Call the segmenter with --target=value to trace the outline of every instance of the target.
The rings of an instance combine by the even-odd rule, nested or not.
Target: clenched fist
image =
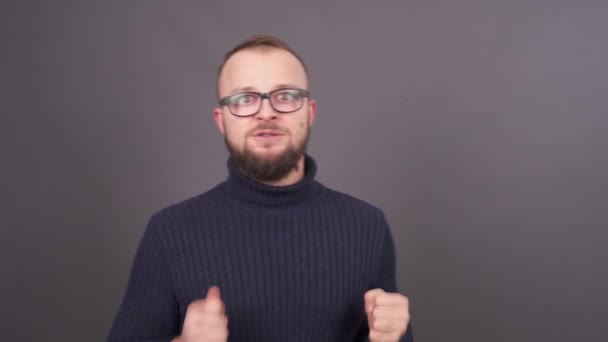
[[[214,286],[209,289],[206,298],[194,301],[188,305],[181,336],[174,339],[172,342],[223,342],[227,341],[228,335],[228,319],[225,313],[225,308],[221,297],[219,288]]]
[[[409,307],[409,301],[406,297],[398,293],[388,293],[380,289],[374,289],[366,292],[364,297],[365,305],[369,328],[369,338],[371,342],[397,342],[405,333],[410,320]]]

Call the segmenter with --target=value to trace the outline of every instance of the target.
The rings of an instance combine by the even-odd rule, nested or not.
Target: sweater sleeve
[[[179,333],[179,315],[176,301],[172,292],[171,279],[164,247],[152,218],[148,224],[139,245],[135,256],[126,291],[122,302],[107,339],[108,342],[168,342]]]
[[[396,283],[396,257],[394,241],[388,224],[383,217],[383,241],[379,251],[379,257],[374,282],[371,287],[372,289],[376,288],[380,288],[387,292],[399,292]],[[400,342],[413,342],[412,327],[410,323],[405,334],[400,340]],[[367,320],[365,320],[365,328],[368,329],[367,324]]]

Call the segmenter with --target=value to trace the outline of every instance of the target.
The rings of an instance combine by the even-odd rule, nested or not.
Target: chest
[[[213,243],[199,243],[193,241],[192,249],[197,251],[192,260],[181,260],[176,277],[182,279],[190,279],[176,286],[175,293],[183,318],[188,304],[193,300],[203,298],[208,288],[213,285],[220,286],[230,325],[252,336],[258,336],[271,321],[273,325],[291,326],[295,329],[306,330],[310,328],[316,331],[324,327],[329,331],[339,331],[364,318],[363,297],[371,278],[370,257],[361,246],[366,241],[360,241],[356,236],[309,227],[305,229],[276,229],[272,231],[260,231],[228,229],[215,235]]]

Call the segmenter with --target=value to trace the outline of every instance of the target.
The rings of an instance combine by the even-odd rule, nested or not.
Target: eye
[[[291,90],[284,90],[286,91],[281,91],[275,94],[275,99],[279,101],[280,102],[291,102],[297,99],[299,95],[297,91]]]
[[[233,96],[230,100],[231,104],[236,105],[247,105],[255,102],[256,101],[256,97],[252,94],[246,93],[242,94],[238,94]]]

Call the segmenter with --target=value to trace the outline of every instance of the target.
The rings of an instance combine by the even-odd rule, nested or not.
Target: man
[[[228,161],[229,178],[206,193],[166,208],[151,217],[137,252],[125,296],[107,341],[162,341],[185,342],[229,341],[371,341],[375,342],[412,341],[407,298],[395,291],[395,251],[389,228],[381,210],[350,196],[332,190],[315,181],[316,163],[305,151],[317,107],[316,102],[310,98],[307,70],[301,58],[282,41],[272,36],[252,36],[227,53],[218,73],[219,106],[213,112],[216,125],[223,135],[230,154]]]

